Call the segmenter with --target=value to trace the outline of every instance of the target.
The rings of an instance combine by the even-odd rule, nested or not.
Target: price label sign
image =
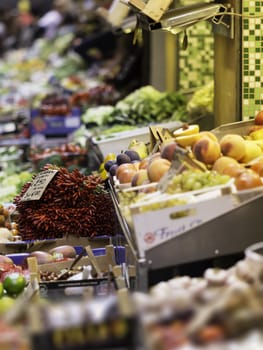
[[[43,194],[46,188],[58,171],[59,170],[47,170],[40,172],[33,180],[31,185],[28,189],[24,195],[21,200],[24,201],[39,200]]]
[[[70,116],[66,118],[65,119],[65,127],[70,128],[75,128],[79,127],[80,123],[80,118],[77,116]]]

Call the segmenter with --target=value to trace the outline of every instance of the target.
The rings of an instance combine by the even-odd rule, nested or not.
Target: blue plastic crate
[[[30,121],[30,131],[31,135],[41,134],[42,135],[48,135],[53,136],[51,135],[69,134],[73,132],[80,127],[81,123],[81,110],[76,108],[71,111],[71,115],[63,116],[49,116],[41,115],[39,110],[35,109],[31,110]]]
[[[29,256],[29,253],[14,253],[12,254],[7,254],[6,256],[12,259],[14,263],[14,264],[18,265],[22,265],[27,257]]]

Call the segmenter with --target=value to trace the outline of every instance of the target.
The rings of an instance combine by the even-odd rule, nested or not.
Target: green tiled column
[[[242,91],[243,103],[242,107],[243,111],[243,119],[247,120],[248,119],[253,118],[258,111],[263,109],[263,31],[263,18],[243,18],[242,25],[243,42],[242,49]],[[251,15],[263,15],[263,1],[251,0],[243,0],[243,7],[242,11],[244,16]]]
[[[188,41],[188,46],[186,50],[182,50],[181,44],[183,40],[183,32],[179,36],[179,73],[179,89],[185,90],[198,88],[213,80],[214,70],[214,41],[211,22],[203,21],[187,29]],[[182,0],[178,2],[183,6],[196,3],[196,1],[190,0]]]
[[[214,65],[214,41],[212,31],[211,23],[205,21],[194,25],[187,30],[188,40],[188,46],[186,50],[179,50],[179,64],[180,72],[179,87],[184,90],[201,87],[213,79]],[[180,42],[183,38],[183,34],[180,34]]]

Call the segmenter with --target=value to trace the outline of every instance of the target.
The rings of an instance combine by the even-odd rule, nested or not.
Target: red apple
[[[137,170],[136,166],[132,163],[124,163],[126,164],[121,164],[118,168],[116,172],[116,176],[120,183],[122,184],[126,183],[130,183],[134,175],[136,174]]]
[[[116,170],[116,175],[117,179],[119,179],[119,175],[125,170],[129,169],[131,170],[135,170],[135,171],[137,170],[135,165],[132,163],[125,163],[123,164],[122,164],[119,166],[118,167]]]

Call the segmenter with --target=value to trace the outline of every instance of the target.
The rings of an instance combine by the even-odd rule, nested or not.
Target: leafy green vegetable
[[[84,123],[87,124],[94,124],[100,126],[104,124],[104,120],[114,111],[114,107],[112,106],[99,106],[97,107],[92,107],[88,108],[86,112],[83,114],[81,118]]]
[[[190,114],[195,114],[204,115],[208,114],[213,113],[214,107],[214,83],[212,80],[211,82],[204,86],[204,87],[200,88],[195,92],[187,105],[187,109]]]
[[[157,119],[158,121],[162,121],[171,119],[176,120],[180,120],[184,116],[183,115],[187,118],[186,106],[187,102],[185,95],[182,94],[177,92],[168,92],[164,94],[164,95],[158,102],[156,106],[156,113]],[[175,118],[175,115],[181,116],[179,118]],[[176,113],[179,112],[181,113]]]
[[[121,131],[123,131],[123,126],[135,127],[148,125],[152,123],[157,123],[175,120],[187,120],[186,104],[187,104],[186,98],[182,93],[176,92],[160,92],[153,87],[148,85],[138,89],[133,92],[117,103],[115,107],[109,106],[90,107],[82,116],[82,121],[87,124],[92,124],[98,126],[105,126],[110,127],[117,126],[121,127]],[[108,133],[110,135],[110,129]]]
[[[9,177],[4,178],[1,184],[4,188],[6,186],[17,185],[19,182],[20,184],[20,178],[18,174],[15,174],[11,175],[7,176]]]
[[[102,133],[104,135],[110,135],[110,134],[122,132],[132,130],[136,128],[136,126],[124,125],[115,125],[111,127],[106,129],[107,130],[103,130]]]
[[[0,203],[3,203],[12,202],[15,196],[19,194],[24,184],[32,179],[32,173],[28,171],[22,171],[21,173],[15,174],[10,174],[10,170],[5,172],[1,172],[0,179]]]
[[[116,108],[121,110],[123,111],[127,111],[131,109],[129,108],[137,109],[139,105],[140,106],[142,102],[147,101],[152,101],[157,102],[162,97],[163,93],[160,92],[156,89],[150,85],[148,85],[138,89],[126,96],[123,100],[119,101],[116,105]]]
[[[62,155],[56,154],[52,155],[49,155],[51,156],[45,158],[40,161],[39,160],[38,167],[36,167],[40,170],[42,168],[47,164],[52,164],[58,166],[63,166],[63,162],[61,156]]]
[[[83,62],[78,55],[77,55],[73,53],[69,53],[60,61],[58,66],[54,68],[54,76],[60,80],[75,74],[80,71],[83,67]]]
[[[186,108],[186,97],[182,94],[178,92],[170,92],[162,93],[150,86],[146,86],[137,90],[116,104],[116,108],[104,121],[109,125],[113,125],[117,124],[126,125],[147,125],[151,123],[162,122],[170,120],[179,120],[187,117]]]

